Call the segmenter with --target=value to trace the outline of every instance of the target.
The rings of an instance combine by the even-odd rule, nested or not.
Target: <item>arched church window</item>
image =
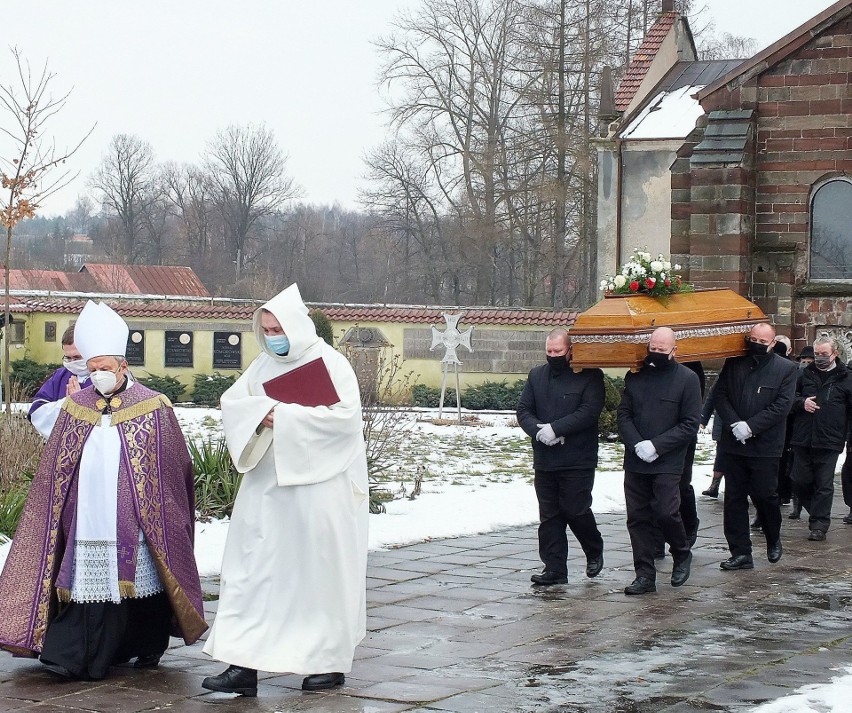
[[[852,280],[852,181],[846,177],[830,179],[819,185],[813,194],[811,204],[810,278],[814,280]]]

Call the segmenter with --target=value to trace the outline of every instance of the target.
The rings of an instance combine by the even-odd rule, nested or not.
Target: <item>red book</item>
[[[341,401],[322,358],[318,358],[264,383],[263,386],[267,396],[283,403],[293,403],[309,407],[320,406],[330,406]]]

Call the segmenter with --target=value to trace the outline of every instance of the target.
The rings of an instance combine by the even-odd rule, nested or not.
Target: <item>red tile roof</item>
[[[315,304],[310,306],[321,309],[330,320],[341,322],[381,322],[415,324],[440,324],[443,320],[442,313],[464,312],[461,325],[527,325],[553,327],[571,325],[577,316],[577,312],[525,309],[424,307],[406,306]],[[122,316],[128,318],[167,319],[240,319],[249,320],[260,303],[211,300],[207,301],[181,301],[133,299],[107,300],[105,301]],[[86,303],[86,299],[56,299],[36,297],[28,298],[18,296],[11,310],[17,313],[30,313],[34,312],[72,314],[80,312]]]
[[[615,106],[618,111],[625,111],[635,96],[665,38],[669,33],[679,16],[677,12],[665,12],[660,15],[654,25],[649,29],[640,46],[635,53],[627,70],[621,80],[615,95]]]
[[[101,291],[109,293],[163,295],[197,297],[210,297],[209,292],[191,268],[179,266],[125,265],[85,263],[80,271],[90,274],[102,289]]]
[[[71,273],[54,270],[18,270],[12,269],[10,273],[10,290],[72,291],[90,292],[98,290],[98,285],[88,274]],[[5,282],[0,282],[0,286],[4,286]],[[4,278],[0,273],[0,281]]]

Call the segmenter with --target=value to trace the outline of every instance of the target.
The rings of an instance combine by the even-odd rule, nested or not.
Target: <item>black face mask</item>
[[[551,369],[556,373],[561,373],[567,371],[569,366],[570,351],[568,354],[559,356],[553,356],[547,355],[546,358]]]
[[[747,339],[746,341],[749,355],[756,357],[765,356],[769,353],[769,346],[752,341]]]
[[[644,360],[645,365],[657,368],[664,368],[668,366],[670,362],[670,353],[652,352],[649,351]]]

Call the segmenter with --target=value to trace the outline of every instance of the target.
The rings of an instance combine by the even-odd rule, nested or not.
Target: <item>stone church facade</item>
[[[684,276],[698,287],[728,287],[751,299],[771,317],[779,332],[792,337],[796,351],[826,331],[839,338],[852,358],[852,96],[849,89],[852,72],[852,0],[841,0],[755,56],[727,64],[699,62],[690,53],[688,25],[665,0],[656,33],[669,26],[685,48],[666,73],[655,67],[662,79],[642,97],[636,74],[667,61],[652,49],[634,60],[611,105],[602,94],[602,114],[608,122],[607,137],[598,142],[598,164],[620,162],[599,179],[598,244],[611,243],[610,264],[598,264],[599,276],[610,273],[638,244],[631,243],[632,234],[643,234],[633,223],[644,190],[646,204],[658,206],[651,217],[642,215],[646,235],[649,223],[669,240],[668,251],[684,268]],[[665,174],[630,175],[631,165],[659,165],[660,161],[625,161],[630,152],[659,156],[664,149],[672,159]],[[615,197],[616,207],[601,208],[605,193]],[[630,102],[632,109],[619,111],[618,102]]]

